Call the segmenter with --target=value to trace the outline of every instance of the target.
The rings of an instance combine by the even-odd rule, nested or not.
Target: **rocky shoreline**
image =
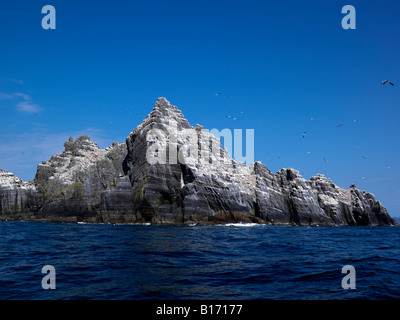
[[[35,179],[27,182],[4,170],[0,170],[0,220],[52,221],[59,222],[180,224],[215,224],[240,222],[279,225],[316,225],[323,226],[344,225],[357,226],[398,225],[372,194],[359,190],[353,184],[347,189],[340,188],[324,175],[317,175],[306,181],[297,170],[289,168],[282,169],[274,174],[261,162],[255,162],[248,167],[232,159],[217,137],[205,131],[202,126],[192,127],[178,108],[172,105],[164,98],[159,98],[152,111],[142,123],[129,134],[125,143],[114,143],[106,149],[101,149],[87,136],[78,137],[75,141],[71,138],[64,144],[65,150],[38,165]],[[174,150],[181,161],[151,163],[147,156],[150,149],[157,150],[160,157],[160,148],[166,144],[174,147],[165,154],[171,161]],[[195,132],[198,161],[187,155],[187,132]],[[156,136],[151,132],[156,129],[163,134]],[[203,152],[214,147],[212,154]]]

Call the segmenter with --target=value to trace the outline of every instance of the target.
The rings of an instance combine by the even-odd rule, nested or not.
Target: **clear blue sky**
[[[149,113],[158,97],[163,96],[180,108],[192,125],[198,123],[210,129],[255,129],[255,159],[263,162],[274,172],[284,167],[295,167],[307,178],[322,172],[340,186],[346,188],[351,184],[376,195],[393,216],[400,216],[400,126],[400,0],[363,0],[251,1],[219,0],[151,1],[1,0],[0,5],[0,167],[28,180],[34,177],[37,164],[63,149],[63,143],[69,136],[90,135],[103,149],[115,141],[124,142],[126,137]],[[356,30],[345,30],[341,28],[342,8],[346,3],[356,7]],[[56,8],[56,30],[43,30],[41,8],[48,3]],[[394,81],[395,87],[380,84],[385,78]],[[226,115],[237,116],[238,120],[229,119]]]

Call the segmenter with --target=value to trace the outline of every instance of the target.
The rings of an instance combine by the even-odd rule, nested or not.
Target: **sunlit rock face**
[[[135,200],[135,207],[137,219],[159,223],[182,223],[201,222],[205,223],[241,221],[249,222],[253,221],[262,222],[254,215],[255,193],[255,177],[250,169],[242,163],[234,161],[215,136],[205,131],[203,127],[198,125],[192,127],[179,110],[164,98],[159,98],[150,114],[127,138],[128,155],[127,159],[128,173],[130,179]],[[154,153],[148,152],[154,149]]]

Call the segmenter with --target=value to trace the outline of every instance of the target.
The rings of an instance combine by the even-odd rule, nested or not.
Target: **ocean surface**
[[[232,224],[225,226],[176,226],[85,224],[37,222],[5,222],[0,222],[0,299],[176,299],[359,299],[400,299],[400,227],[294,227]],[[355,279],[356,289],[342,289],[342,279],[347,275],[341,272],[344,265],[353,265],[356,273]],[[42,279],[47,275],[41,272],[44,265],[52,265],[55,269],[55,289],[42,289]]]

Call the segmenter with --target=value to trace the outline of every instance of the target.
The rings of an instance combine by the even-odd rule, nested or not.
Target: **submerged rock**
[[[323,175],[318,175],[307,181],[294,169],[288,168],[280,170],[274,174],[261,162],[255,162],[249,167],[232,159],[227,150],[222,147],[219,138],[208,132],[200,125],[192,127],[179,110],[164,98],[159,98],[152,111],[141,124],[130,133],[125,144],[115,143],[103,150],[87,136],[80,137],[74,141],[71,137],[64,145],[65,151],[38,165],[34,181],[26,182],[3,170],[0,171],[0,219],[13,219],[126,223],[137,223],[141,222],[185,224],[200,223],[205,224],[239,222],[248,222],[287,225],[396,225],[387,211],[373,195],[357,189],[353,185],[347,190],[338,187]]]

